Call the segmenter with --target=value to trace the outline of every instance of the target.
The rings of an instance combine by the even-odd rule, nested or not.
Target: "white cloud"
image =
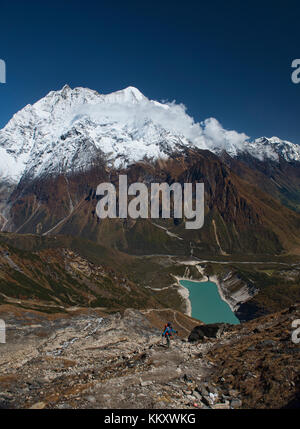
[[[174,101],[170,103],[160,103],[150,100],[145,97],[137,102],[133,102],[121,99],[103,103],[103,101],[92,105],[86,104],[79,107],[76,112],[76,117],[82,119],[82,115],[86,115],[94,122],[100,125],[113,122],[118,124],[118,126],[125,126],[136,130],[137,134],[140,132],[145,133],[147,129],[144,124],[151,121],[154,126],[159,126],[172,133],[183,136],[193,144],[198,147],[204,149],[224,149],[232,151],[242,147],[245,142],[249,137],[244,133],[240,133],[236,131],[224,129],[218,120],[214,118],[209,118],[200,123],[195,121],[192,117],[188,115],[186,107],[182,104],[178,104]]]
[[[239,133],[233,130],[229,131],[224,129],[217,119],[213,118],[206,119],[202,124],[201,123],[205,139],[209,147],[214,148],[218,148],[223,149],[229,151],[234,151],[237,149],[243,149],[243,146],[246,140],[250,138],[244,133]]]
[[[53,91],[32,106],[27,106],[15,115],[3,130],[0,130],[0,176],[8,178],[16,182],[26,170],[35,175],[55,171],[63,164],[79,167],[88,165],[95,148],[100,149],[118,166],[145,158],[152,159],[162,157],[167,157],[169,152],[178,148],[178,143],[187,145],[191,144],[202,149],[208,149],[215,152],[221,148],[234,155],[238,149],[245,149],[245,141],[249,138],[246,134],[227,130],[214,118],[207,119],[202,122],[196,122],[187,112],[185,105],[174,102],[160,103],[146,98],[135,88],[130,87],[105,96],[89,89],[64,87],[61,91]]]

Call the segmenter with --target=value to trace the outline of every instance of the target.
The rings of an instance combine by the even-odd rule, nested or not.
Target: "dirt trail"
[[[177,325],[187,333],[189,334],[190,333],[190,329],[188,329],[185,327],[177,320],[176,315],[178,312],[175,310],[170,308],[167,308],[163,309],[153,309],[141,310],[141,313],[144,314],[148,314],[152,312],[164,312],[168,311],[172,312],[173,316],[174,319]]]

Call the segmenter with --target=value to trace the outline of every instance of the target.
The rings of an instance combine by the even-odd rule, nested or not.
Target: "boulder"
[[[202,396],[199,392],[195,390],[193,393],[193,395],[197,400],[201,401],[202,400]]]
[[[29,408],[31,409],[44,409],[46,407],[46,403],[44,402],[38,402],[36,403]]]
[[[149,380],[147,381],[142,381],[141,379],[140,384],[142,387],[146,387],[152,385],[153,383],[153,382]]]
[[[242,401],[240,399],[236,398],[235,400],[234,398],[231,402],[231,407],[234,408],[240,408],[242,405]]]
[[[219,338],[228,327],[230,325],[226,323],[216,323],[214,324],[200,325],[193,328],[188,338],[189,343],[190,342],[194,342],[205,339],[204,338],[204,337],[211,338]]]

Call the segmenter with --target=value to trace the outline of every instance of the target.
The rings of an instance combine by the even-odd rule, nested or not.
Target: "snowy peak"
[[[261,160],[268,159],[278,162],[280,157],[289,162],[297,161],[300,162],[300,146],[291,142],[281,139],[274,136],[270,138],[262,137],[257,139],[253,142],[249,142],[247,145],[247,152],[248,152],[255,157]]]
[[[154,158],[161,156],[166,156],[165,151],[172,151],[177,143],[181,143],[181,138],[164,129],[162,122],[158,120],[160,115],[159,110],[165,111],[168,106],[149,100],[138,89],[131,86],[119,91],[108,94],[101,94],[96,91],[81,87],[72,89],[66,84],[61,90],[49,92],[45,97],[32,105],[28,105],[14,116],[0,133],[0,177],[5,180],[16,183],[24,176],[32,178],[39,175],[79,169],[87,167],[99,153],[107,155],[115,166],[125,165],[129,162],[140,160],[145,157]],[[150,117],[155,115],[157,119]]]
[[[137,103],[139,102],[148,100],[137,88],[130,86],[124,89],[104,96],[104,100],[105,102],[114,103]]]
[[[88,88],[78,87],[72,89],[67,85],[65,85],[61,90],[49,92],[45,97],[33,105],[37,109],[50,105],[52,109],[59,104],[62,103],[67,106],[76,104],[95,103],[107,103],[111,104],[115,103],[119,104],[124,103],[137,103],[143,101],[148,100],[138,89],[130,86],[124,89],[108,94],[102,94]]]
[[[66,85],[62,89],[50,92],[43,98],[32,105],[27,105],[15,115],[0,132],[0,179],[17,184],[22,177],[32,178],[45,174],[53,174],[87,168],[99,154],[105,156],[114,167],[125,166],[132,162],[148,159],[166,158],[173,152],[188,146],[212,151],[218,153],[224,150],[234,157],[242,153],[247,152],[259,159],[269,158],[275,161],[282,157],[288,161],[300,161],[300,146],[276,137],[269,138],[263,137],[251,142],[246,134],[224,129],[214,117],[197,124],[187,113],[185,106],[181,104],[154,101],[147,98],[136,88],[132,86],[109,94],[102,94],[88,88],[77,87],[73,89]]]

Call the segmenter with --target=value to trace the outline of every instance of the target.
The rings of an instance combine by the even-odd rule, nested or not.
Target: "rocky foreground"
[[[7,328],[7,343],[0,345],[0,408],[156,408],[203,408],[268,408],[299,407],[300,373],[299,345],[291,341],[292,321],[300,318],[300,304],[283,311],[239,325],[221,327],[206,333],[212,337],[192,335],[189,342],[187,331],[174,323],[180,335],[174,339],[169,350],[162,342],[158,322],[153,323],[154,317],[147,311],[126,310],[123,314],[103,315],[95,310],[76,313],[73,317],[44,315],[36,312],[6,309],[5,314],[0,312],[0,319],[5,317]]]

